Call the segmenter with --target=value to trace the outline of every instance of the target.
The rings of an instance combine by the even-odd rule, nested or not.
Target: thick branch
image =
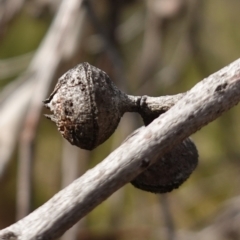
[[[240,58],[238,60],[200,82],[195,86],[180,100],[173,107],[150,124],[131,137],[99,164],[94,168],[88,171],[80,178],[58,193],[46,203],[25,218],[0,232],[0,239],[9,239],[14,236],[20,239],[53,239],[59,236],[118,189],[130,181],[151,164],[162,156],[173,147],[187,137],[205,125],[218,117],[224,112],[235,105],[240,101]]]

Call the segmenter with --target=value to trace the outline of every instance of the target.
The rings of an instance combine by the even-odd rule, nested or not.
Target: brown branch
[[[106,52],[112,64],[114,71],[114,75],[120,85],[120,87],[125,88],[126,79],[123,69],[124,71],[124,65],[122,59],[116,46],[116,37],[112,38],[109,35],[100,22],[94,8],[94,6],[90,0],[85,0],[84,2],[85,8],[86,6],[87,15],[95,30],[99,36],[101,40],[102,44],[102,50]],[[114,4],[116,4],[115,1]]]
[[[9,239],[13,237],[20,239],[52,239],[57,238],[80,219],[92,210],[118,189],[133,179],[144,170],[177,144],[187,137],[218,117],[223,113],[235,105],[240,101],[240,58],[238,60],[200,82],[195,86],[167,112],[159,117],[146,127],[142,128],[139,132],[128,139],[117,149],[113,152],[104,160],[94,168],[88,171],[80,178],[76,180],[70,185],[58,193],[45,204],[23,219],[7,228],[0,231],[0,239]]]

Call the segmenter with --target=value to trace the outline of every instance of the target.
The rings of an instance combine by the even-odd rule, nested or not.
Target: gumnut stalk
[[[87,63],[82,63],[65,73],[58,81],[54,90],[44,102],[45,106],[53,113],[45,116],[56,123],[58,129],[64,138],[65,138],[72,144],[84,149],[91,150],[93,149],[108,139],[116,129],[121,118],[125,112],[137,112],[142,116],[145,126],[174,105],[184,94],[180,94],[173,96],[166,96],[154,98],[146,96],[138,97],[128,95],[118,89],[113,83],[105,72]],[[189,139],[185,139],[183,142],[159,159],[152,165],[139,175],[131,182],[134,186],[143,190],[158,193],[165,193],[179,187],[190,175],[197,165],[198,161],[198,152],[193,142]],[[136,134],[138,130],[131,135]]]

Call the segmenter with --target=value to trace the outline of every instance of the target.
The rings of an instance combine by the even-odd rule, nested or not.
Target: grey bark
[[[218,117],[223,113],[235,105],[240,101],[240,58],[238,60],[195,85],[192,89],[169,110],[163,114],[146,127],[141,130],[126,141],[93,169],[89,170],[80,178],[58,193],[42,206],[26,217],[14,224],[0,231],[0,239],[19,239],[23,240],[42,239],[53,239],[59,237],[69,228],[80,219],[87,214],[118,189],[133,179],[155,161],[184,139]]]

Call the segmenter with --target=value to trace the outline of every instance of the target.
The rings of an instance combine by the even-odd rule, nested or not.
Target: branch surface
[[[0,239],[19,239],[24,240],[43,239],[53,239],[59,237],[68,229],[79,220],[121,187],[133,179],[140,173],[162,156],[168,151],[187,137],[218,117],[224,112],[235,105],[240,101],[240,58],[228,66],[210,76],[197,84],[189,91],[171,108],[165,113],[160,116],[150,124],[128,139],[118,148],[94,168],[86,172],[83,176],[55,195],[50,200],[26,217],[14,224],[0,231]]]

